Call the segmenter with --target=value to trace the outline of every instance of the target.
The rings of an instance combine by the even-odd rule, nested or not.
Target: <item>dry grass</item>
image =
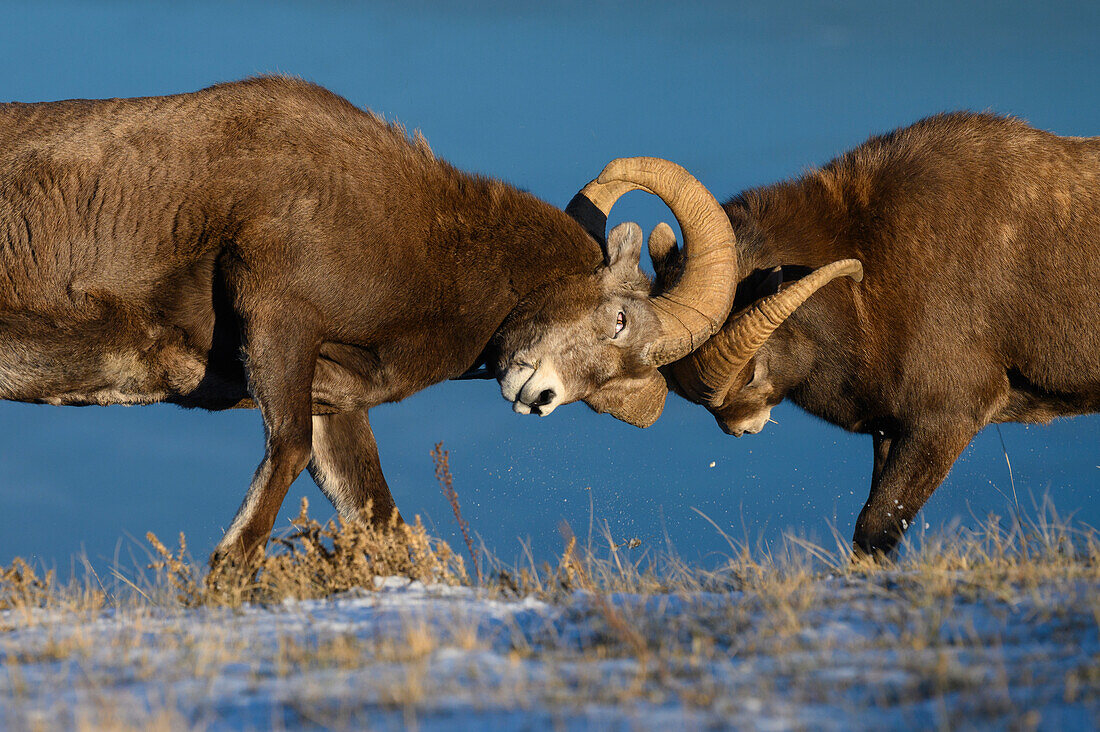
[[[462,515],[459,499],[450,469],[448,451],[443,448],[443,442],[435,444],[431,454],[435,467],[435,475],[441,491],[451,506],[469,553],[474,570],[474,575],[480,585],[482,579],[482,575],[476,552],[471,538],[468,524]]]
[[[1074,526],[1048,511],[1040,519],[1007,521],[993,514],[975,528],[920,538],[921,546],[903,551],[901,559],[878,563],[855,558],[842,543],[833,551],[793,536],[786,537],[779,552],[769,551],[727,538],[731,550],[723,562],[708,568],[688,564],[675,555],[633,551],[635,544],[616,544],[605,526],[602,543],[580,544],[567,526],[562,527],[565,549],[556,564],[535,562],[529,555],[525,565],[504,567],[490,557],[490,571],[481,590],[486,596],[504,599],[531,596],[554,603],[578,591],[594,595],[629,594],[646,596],[748,591],[768,607],[777,627],[798,628],[798,618],[816,603],[814,580],[826,577],[842,578],[852,584],[883,584],[895,595],[921,604],[940,598],[995,598],[1003,601],[1040,596],[1052,585],[1100,582],[1100,533],[1088,526]],[[357,589],[374,590],[380,578],[403,577],[429,585],[473,586],[461,558],[443,541],[430,537],[418,516],[413,523],[374,528],[369,522],[319,521],[309,516],[306,499],[288,531],[274,538],[256,573],[213,587],[203,566],[190,556],[184,535],[173,552],[150,532],[152,579],[138,568],[131,579],[115,569],[116,586],[109,592],[97,574],[59,585],[53,571],[40,573],[21,558],[0,569],[0,610],[93,610],[122,601],[155,606],[174,601],[184,606],[238,606],[244,603],[276,603],[289,598],[319,599]],[[460,525],[464,525],[455,494],[451,499]]]
[[[476,586],[447,544],[430,538],[420,522],[377,530],[364,523],[320,522],[309,517],[305,502],[289,533],[276,539],[256,575],[212,584],[188,554],[184,537],[172,552],[152,535],[153,575],[137,571],[106,586],[98,578],[62,585],[18,559],[0,573],[0,634],[0,701],[16,711],[35,708],[42,668],[81,667],[77,688],[90,699],[112,699],[45,716],[51,726],[118,729],[199,727],[218,717],[208,708],[196,713],[195,688],[215,694],[230,668],[258,690],[282,683],[280,714],[304,724],[350,728],[374,723],[374,715],[393,713],[408,727],[437,707],[440,698],[466,699],[471,708],[551,710],[551,722],[590,708],[681,708],[707,724],[775,715],[789,726],[815,725],[795,712],[838,702],[868,714],[898,708],[932,725],[949,728],[984,723],[1027,729],[1048,723],[1034,707],[1054,702],[1100,712],[1100,650],[1067,666],[1063,658],[1081,638],[1094,645],[1100,625],[1100,533],[1062,520],[1048,505],[1035,520],[989,518],[974,528],[920,538],[892,564],[855,562],[844,541],[831,550],[791,536],[774,552],[730,539],[727,559],[709,568],[690,565],[672,553],[639,552],[636,543],[615,541],[607,527],[582,544],[563,526],[564,553],[554,562],[504,567],[490,557]],[[441,600],[428,615],[411,610],[381,634],[341,626],[318,631],[279,604],[289,598],[370,597],[383,577],[466,588],[459,597],[514,606],[537,601],[554,623],[518,625],[511,621],[488,623]],[[192,688],[190,701],[167,698],[126,709],[117,689],[119,678],[155,680],[163,689]],[[248,633],[258,616],[275,627],[261,646]],[[440,477],[461,527],[461,510],[447,469]],[[119,625],[105,646],[96,627],[105,617]],[[1054,652],[1026,636],[1038,624]],[[33,630],[35,640],[16,643],[14,637]],[[823,622],[841,628],[839,636],[822,631]],[[644,713],[631,724],[653,726]],[[436,464],[446,466],[446,452],[438,450]],[[452,665],[460,650],[468,665]],[[33,717],[15,716],[16,727]]]
[[[359,522],[346,522],[339,518],[323,524],[308,515],[308,501],[303,497],[299,514],[291,523],[290,534],[272,538],[272,549],[267,552],[255,570],[245,573],[219,572],[215,578],[202,579],[187,551],[185,536],[180,534],[178,550],[173,554],[152,532],[146,535],[157,558],[151,567],[178,591],[178,600],[185,606],[214,605],[238,606],[245,602],[277,602],[288,598],[305,599],[323,598],[358,588],[373,589],[378,578],[399,576],[429,584],[466,584],[468,580],[461,557],[455,555],[447,543],[429,537],[418,515],[412,524],[397,523],[396,518],[386,527],[374,527],[368,510]]]
[[[50,594],[50,590],[54,583],[54,572],[50,571],[40,578],[32,567],[21,558],[17,557],[8,568],[0,567],[0,610],[39,606],[45,604]]]

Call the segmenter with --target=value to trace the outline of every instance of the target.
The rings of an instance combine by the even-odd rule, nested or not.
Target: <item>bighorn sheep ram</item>
[[[870,495],[855,524],[854,545],[860,553],[889,553],[975,433],[992,422],[1041,422],[1100,409],[1100,138],[1058,137],[1016,120],[988,114],[957,113],[935,116],[869,141],[801,179],[744,192],[724,205],[735,231],[740,273],[734,308],[721,331],[702,347],[664,370],[674,391],[707,407],[729,435],[760,432],[772,407],[787,397],[810,413],[843,428],[873,436],[874,458]],[[680,261],[670,229],[660,225],[649,238],[660,281],[674,281]]]
[[[650,158],[614,160],[574,203],[603,215],[623,192],[641,188],[662,197],[684,228],[687,266],[679,284],[663,294],[654,293],[636,267],[642,235],[632,224],[613,230],[605,250],[568,214],[501,182],[460,172],[432,155],[426,144],[318,86],[287,78],[264,77],[167,97],[0,104],[0,398],[54,404],[132,404],[164,402],[210,410],[258,405],[266,430],[266,451],[245,499],[214,556],[245,562],[263,547],[290,483],[305,467],[344,517],[358,517],[371,500],[376,520],[389,520],[395,507],[381,471],[367,411],[459,374],[490,354],[504,393],[520,413],[547,413],[561,403],[582,399],[595,409],[644,426],[659,416],[667,389],[657,367],[682,357],[716,331],[730,311],[735,260],[729,221],[703,187],[677,165]]]

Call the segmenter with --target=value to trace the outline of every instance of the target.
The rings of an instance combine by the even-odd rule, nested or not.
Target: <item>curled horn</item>
[[[712,407],[721,406],[737,376],[776,329],[817,290],[837,277],[848,276],[857,282],[862,281],[863,269],[859,260],[846,258],[821,267],[781,292],[763,298],[695,352],[690,363],[677,364],[674,369],[676,379],[692,398]]]
[[[674,287],[650,299],[660,323],[660,332],[642,355],[650,365],[659,366],[676,361],[700,346],[721,327],[731,308],[737,280],[737,265],[733,231],[725,212],[703,185],[679,165],[657,158],[639,157],[613,159],[598,177],[583,188],[565,210],[582,224],[597,241],[603,242],[607,215],[618,198],[632,190],[643,190],[661,198],[679,222],[684,238],[682,274]]]

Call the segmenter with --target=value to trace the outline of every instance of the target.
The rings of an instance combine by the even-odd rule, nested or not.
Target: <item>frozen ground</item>
[[[6,729],[127,728],[277,729],[281,728],[462,729],[704,729],[728,727],[761,729],[1004,728],[1090,729],[1100,726],[1100,585],[1092,578],[1018,582],[968,574],[894,570],[870,575],[791,575],[781,579],[744,577],[740,588],[652,595],[557,592],[554,600],[503,598],[476,589],[423,585],[396,578],[380,583],[379,590],[316,601],[290,601],[271,607],[186,609],[145,603],[91,611],[11,610],[0,613],[0,726]]]

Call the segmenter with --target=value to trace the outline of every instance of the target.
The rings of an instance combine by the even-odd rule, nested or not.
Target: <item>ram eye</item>
[[[616,318],[615,331],[615,337],[622,331],[625,326],[625,316],[623,311],[619,311]]]

